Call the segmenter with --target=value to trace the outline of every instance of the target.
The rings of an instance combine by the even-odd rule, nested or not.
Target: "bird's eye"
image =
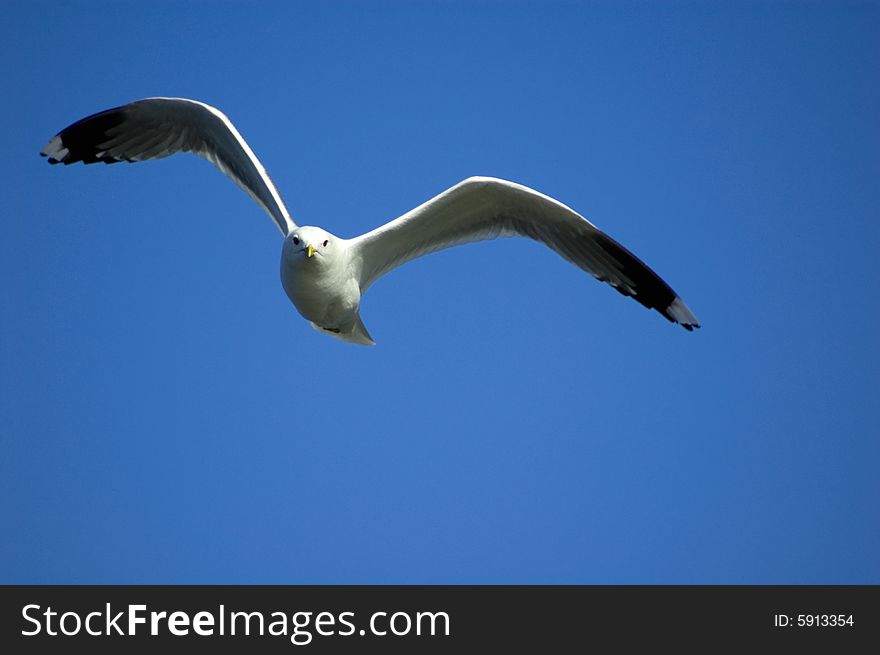
[[[293,238],[293,243],[296,245],[300,244],[299,243],[299,239],[296,237]]]
[[[328,247],[327,246],[329,242],[328,240],[324,240],[323,245],[324,247]]]

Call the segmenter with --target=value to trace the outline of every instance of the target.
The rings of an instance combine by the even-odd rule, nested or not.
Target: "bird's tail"
[[[312,327],[321,332],[350,343],[365,345],[375,345],[375,341],[371,337],[363,323],[359,315],[357,315],[354,321],[350,324],[344,327],[331,329],[322,327],[311,321]]]

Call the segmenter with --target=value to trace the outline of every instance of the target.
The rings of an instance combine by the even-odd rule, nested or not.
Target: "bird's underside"
[[[377,278],[407,261],[451,246],[504,236],[523,236],[542,243],[590,275],[690,331],[700,323],[684,302],[657,274],[632,253],[567,206],[528,187],[495,178],[470,177],[400,217],[357,238],[341,239],[320,228],[298,226],[292,219],[275,184],[243,138],[223,113],[205,103],[179,98],[150,98],[88,116],[59,132],[41,152],[52,164],[133,162],[165,157],[178,152],[192,152],[210,161],[240,186],[267,212],[284,236],[282,255],[282,285],[302,315],[323,333],[354,343],[373,344],[359,314],[361,296]]]

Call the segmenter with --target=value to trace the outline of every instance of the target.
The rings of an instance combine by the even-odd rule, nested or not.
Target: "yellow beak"
[[[315,253],[316,251],[315,247],[313,245],[309,244],[307,247],[307,257],[311,258]]]

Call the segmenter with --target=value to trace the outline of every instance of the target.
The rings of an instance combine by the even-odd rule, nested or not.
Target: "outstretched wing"
[[[361,265],[360,282],[363,291],[384,273],[414,258],[455,245],[505,236],[524,236],[543,243],[563,257],[594,277],[609,284],[624,295],[632,297],[646,307],[656,310],[671,321],[680,324],[689,331],[699,326],[698,320],[680,297],[655,273],[634,255],[584,218],[560,202],[521,185],[494,178],[474,177],[465,180],[395,220],[351,241]]]
[[[41,153],[52,164],[70,164],[80,161],[89,164],[101,161],[108,164],[124,161],[131,162],[162,158],[178,152],[191,152],[213,163],[253,198],[270,215],[284,236],[296,227],[276,187],[263,166],[228,118],[216,108],[193,100],[178,98],[147,98],[89,116],[67,127],[50,140]]]

